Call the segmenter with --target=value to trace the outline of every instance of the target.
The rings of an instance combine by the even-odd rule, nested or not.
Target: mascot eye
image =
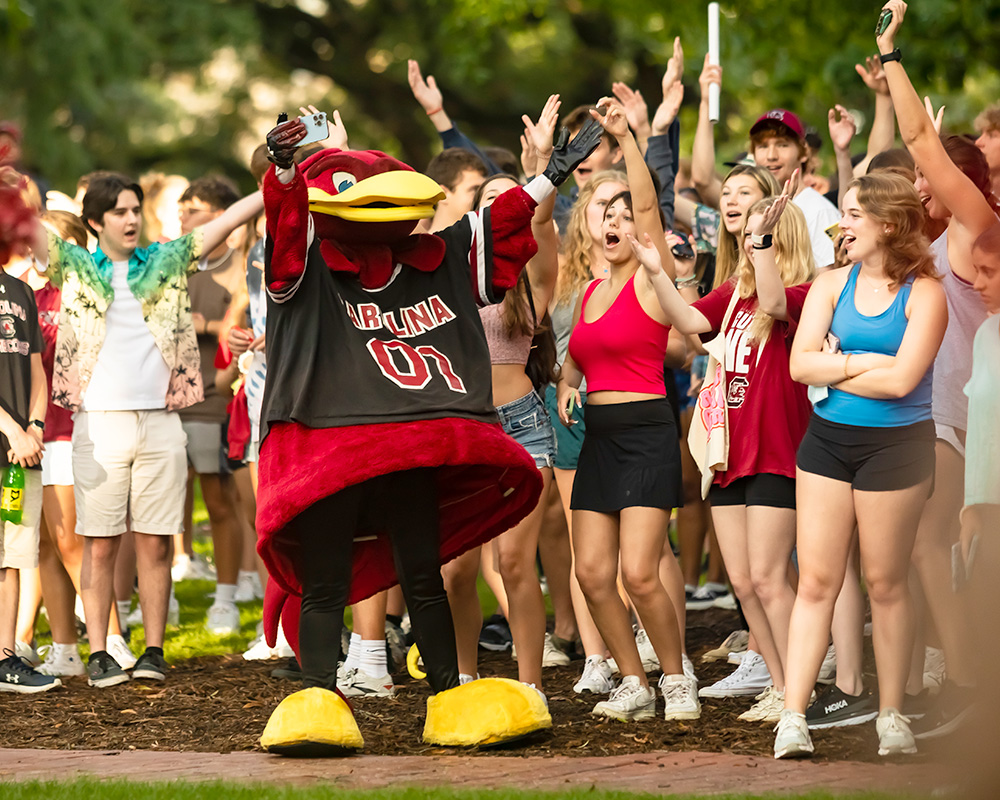
[[[338,193],[346,191],[357,183],[357,179],[351,174],[347,172],[339,171],[330,176],[332,184],[336,189]]]

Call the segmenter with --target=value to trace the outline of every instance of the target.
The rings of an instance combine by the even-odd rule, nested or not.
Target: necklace
[[[228,248],[225,254],[214,260],[208,260],[206,264],[206,271],[213,270],[229,259],[233,252],[233,248]]]
[[[884,282],[880,284],[873,283],[865,274],[859,271],[859,273],[865,281],[872,289],[874,293],[878,293],[881,289],[887,287],[891,283],[891,279]]]

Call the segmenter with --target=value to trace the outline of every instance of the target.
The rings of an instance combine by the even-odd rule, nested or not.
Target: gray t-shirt
[[[557,365],[561,366],[566,358],[570,336],[572,331],[573,316],[579,297],[579,291],[568,297],[566,302],[557,304],[550,309],[550,316],[556,344],[556,359]],[[586,392],[586,382],[584,378],[578,391]]]
[[[936,423],[951,426],[965,432],[967,428],[968,400],[963,390],[971,375],[974,337],[977,331],[987,317],[986,306],[971,284],[958,277],[950,267],[947,251],[947,230],[930,246],[946,294],[949,319],[943,340],[934,363],[934,377],[932,395],[932,417]]]

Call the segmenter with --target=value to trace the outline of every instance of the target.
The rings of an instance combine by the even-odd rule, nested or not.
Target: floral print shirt
[[[199,230],[169,242],[136,249],[129,260],[127,283],[142,309],[144,319],[171,373],[165,405],[168,410],[177,410],[201,401],[203,397],[199,352],[193,325],[187,283],[188,274],[196,271],[202,252],[202,236]],[[112,262],[99,248],[93,255],[80,246],[66,242],[50,232],[47,275],[54,284],[62,288],[62,301],[52,380],[52,399],[58,405],[74,411],[79,409],[105,339],[107,310],[114,297],[111,281],[113,270]]]

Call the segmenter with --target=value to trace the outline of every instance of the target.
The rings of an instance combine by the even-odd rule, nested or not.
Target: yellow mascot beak
[[[272,714],[261,738],[261,745],[268,752],[284,756],[299,757],[331,757],[348,755],[362,749],[365,744],[349,706],[337,693],[321,688],[313,687],[295,692],[282,700]]]
[[[501,678],[487,678],[474,681],[429,697],[423,739],[427,744],[460,747],[497,745],[518,739],[536,731],[551,727],[552,721],[547,706],[535,689],[515,681]]]
[[[357,222],[385,222],[415,220],[433,217],[435,204],[445,196],[439,184],[423,174],[410,171],[397,170],[378,174],[359,182],[345,191],[332,195],[317,187],[308,187],[309,210],[330,215]]]

